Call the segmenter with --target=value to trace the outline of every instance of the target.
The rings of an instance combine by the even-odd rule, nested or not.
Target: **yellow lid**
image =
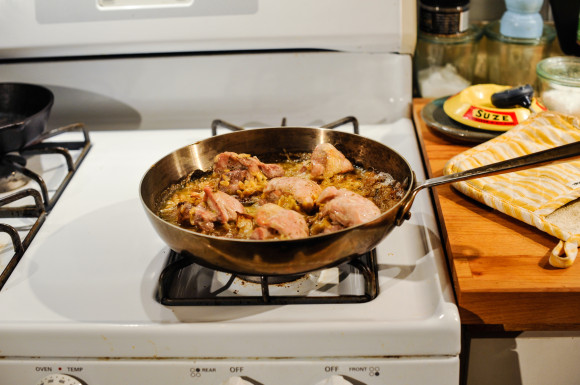
[[[480,129],[496,131],[506,131],[514,127],[529,117],[532,112],[542,111],[547,109],[535,98],[532,99],[532,104],[529,109],[524,107],[502,108],[495,107],[491,101],[491,96],[495,93],[512,88],[511,86],[504,86],[492,84],[481,84],[468,87],[460,92],[448,98],[443,105],[443,110],[451,119],[468,126]]]

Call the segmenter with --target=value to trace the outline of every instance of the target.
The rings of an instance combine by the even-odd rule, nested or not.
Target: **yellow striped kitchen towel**
[[[456,189],[470,197],[517,219],[536,227],[560,240],[550,255],[549,262],[552,266],[565,268],[571,266],[577,255],[580,242],[580,159],[558,164],[460,182],[452,184]],[[578,118],[550,111],[535,113],[522,123],[503,134],[470,149],[450,159],[444,169],[444,174],[450,174],[539,151],[580,140],[580,122]]]

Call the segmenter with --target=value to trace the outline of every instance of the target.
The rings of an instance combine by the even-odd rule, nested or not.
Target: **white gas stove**
[[[265,304],[253,302],[257,289],[247,282],[218,287],[230,278],[189,265],[175,274],[181,279],[167,285],[159,279],[173,266],[175,256],[150,226],[139,198],[139,183],[148,168],[167,153],[210,136],[213,118],[249,127],[278,126],[285,117],[289,126],[320,126],[351,114],[360,121],[360,134],[390,146],[407,159],[420,180],[425,176],[413,125],[409,117],[411,97],[411,61],[409,53],[381,52],[397,44],[389,42],[376,52],[339,52],[317,51],[233,52],[70,58],[71,52],[97,51],[107,46],[96,44],[74,51],[78,36],[69,36],[60,51],[66,58],[41,57],[57,49],[48,42],[56,29],[108,23],[119,29],[121,20],[91,20],[91,13],[83,13],[78,25],[46,16],[46,7],[37,1],[38,27],[48,26],[36,59],[8,60],[0,69],[0,80],[43,84],[55,93],[55,103],[49,123],[54,128],[79,122],[88,131],[90,144],[75,146],[71,153],[77,167],[69,177],[66,163],[53,155],[26,155],[29,168],[44,175],[50,200],[39,227],[0,291],[0,383],[129,384],[397,384],[450,384],[459,382],[460,324],[429,194],[422,191],[413,206],[411,219],[392,232],[367,259],[376,269],[369,285],[355,266],[344,266],[314,273],[296,282],[271,285],[272,298]],[[0,233],[0,269],[6,269],[17,250],[7,233]],[[25,238],[36,218],[0,218]],[[82,128],[51,137],[48,142],[85,142]],[[240,24],[250,13],[260,20],[261,9],[272,18],[268,4],[247,2],[256,9],[243,11],[234,19]],[[402,12],[402,1],[373,1],[374,10]],[[219,296],[231,300],[247,292],[254,298],[247,303],[214,303]],[[0,49],[11,55],[30,56],[24,41],[17,47]],[[291,292],[298,302],[278,303],[274,296]],[[341,0],[338,19],[355,4]],[[210,299],[191,298],[191,291],[211,292]],[[17,190],[37,189],[39,184],[32,179]],[[372,32],[390,41],[390,32],[378,28]],[[112,2],[98,1],[109,13]],[[344,302],[336,298],[345,291],[350,299]],[[64,189],[59,191],[60,179],[68,180]],[[143,23],[162,23],[143,16]],[[353,132],[349,124],[336,129]],[[314,303],[305,303],[304,297],[315,298]],[[398,15],[386,15],[400,24]],[[341,31],[347,37],[353,26]],[[210,17],[197,19],[211,24]],[[170,9],[166,20],[174,20]],[[332,42],[339,32],[332,31]]]

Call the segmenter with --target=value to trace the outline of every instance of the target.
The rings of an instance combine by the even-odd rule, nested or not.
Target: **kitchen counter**
[[[506,331],[541,330],[580,330],[580,262],[578,261],[568,269],[557,269],[549,265],[548,256],[559,240],[539,230],[478,202],[460,193],[449,185],[432,188],[432,192],[441,229],[442,237],[463,325],[499,325]],[[441,176],[445,164],[449,159],[474,145],[456,144],[427,127],[421,118],[421,110],[431,100],[425,99],[415,99],[413,105],[413,115],[429,177]]]

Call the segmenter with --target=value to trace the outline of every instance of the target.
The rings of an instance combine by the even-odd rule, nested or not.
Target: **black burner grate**
[[[353,132],[358,135],[359,133],[359,125],[358,120],[354,117],[348,116],[322,126],[319,128],[332,129],[337,128],[344,125],[352,124],[353,128]],[[231,131],[241,131],[247,129],[245,128],[225,121],[220,119],[217,119],[212,122],[211,128],[212,132],[212,136],[216,136],[218,128],[225,128]],[[282,121],[281,126],[284,127],[286,126],[286,118],[283,118]]]
[[[3,172],[7,172],[27,178],[36,182],[37,188],[23,188],[0,198],[0,218],[10,219],[15,218],[35,218],[34,224],[21,229],[7,223],[0,223],[0,232],[8,234],[12,242],[13,254],[0,275],[0,291],[21,259],[24,253],[42,225],[46,217],[59,198],[88,152],[91,146],[89,135],[87,130],[83,124],[77,123],[48,131],[32,144],[24,148],[20,149],[18,153],[2,154],[0,158],[0,167]],[[26,158],[45,154],[57,154],[62,156],[67,168],[67,172],[50,198],[48,188],[42,176],[26,167]],[[50,139],[59,135],[73,132],[79,132],[83,134],[83,139],[76,141],[55,141]],[[71,151],[75,151],[76,160],[72,155]],[[31,197],[35,202],[30,205]]]
[[[77,168],[84,159],[90,148],[91,144],[88,132],[84,125],[80,123],[76,123],[49,131],[40,137],[32,144],[20,150],[18,154],[6,154],[0,157],[0,163],[3,169],[23,176],[35,181],[42,196],[44,205],[47,211],[50,211],[65,189]],[[58,154],[62,156],[68,170],[59,186],[50,198],[48,188],[41,175],[25,167],[25,164],[21,161],[25,157],[49,154]],[[21,207],[5,207],[0,210],[0,218],[13,217],[25,217],[30,216],[30,211],[34,212],[37,208],[29,206],[23,206]],[[79,141],[49,141],[50,138],[70,132],[82,132],[83,136],[83,140]],[[81,151],[74,161],[71,151]]]
[[[5,205],[32,197],[35,202],[34,209],[31,207],[27,212],[27,217],[36,217],[35,222],[27,232],[26,236],[22,240],[18,230],[14,227],[6,224],[0,223],[0,231],[9,235],[11,239],[14,253],[0,274],[0,291],[8,279],[8,278],[15,268],[34,237],[43,223],[47,214],[41,195],[37,190],[31,189],[26,189],[10,195],[0,200],[0,210]]]
[[[335,303],[360,303],[372,301],[378,294],[378,269],[375,250],[355,258],[339,266],[295,277],[260,276],[250,277],[232,273],[226,273],[203,266],[194,256],[186,256],[171,250],[165,267],[160,276],[157,291],[157,300],[162,304],[168,306],[213,306],[314,304]],[[333,282],[324,282],[323,276],[334,276]],[[311,286],[301,283],[307,281]],[[318,278],[321,282],[313,283]]]

